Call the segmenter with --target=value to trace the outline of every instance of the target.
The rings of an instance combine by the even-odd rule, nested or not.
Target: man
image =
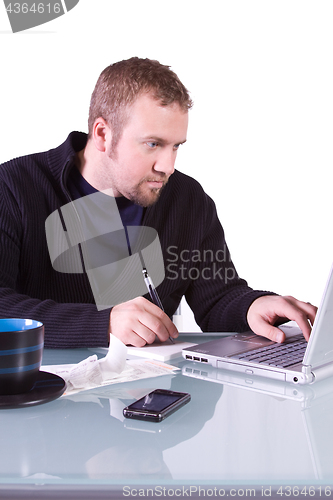
[[[179,336],[171,318],[184,294],[197,320],[203,331],[243,331],[250,328],[257,333],[279,342],[284,341],[284,334],[276,325],[288,319],[296,321],[308,340],[316,312],[316,307],[289,297],[281,297],[268,292],[253,291],[237,274],[224,239],[224,234],[213,203],[196,181],[174,169],[177,150],[187,139],[188,113],[192,103],[185,87],[168,67],[147,59],[133,58],[110,66],[102,72],[91,99],[88,136],[77,132],[71,133],[64,144],[53,150],[13,160],[2,165],[0,172],[0,315],[6,317],[27,317],[40,320],[45,324],[45,347],[106,346],[111,332],[126,344],[142,346],[155,340],[156,336],[162,341]],[[158,290],[165,312],[143,296],[115,304],[98,312],[86,272],[61,273],[52,267],[45,235],[45,220],[56,210],[74,200],[100,192],[107,192],[115,197],[123,225],[153,227],[159,235],[165,264],[165,277]]]

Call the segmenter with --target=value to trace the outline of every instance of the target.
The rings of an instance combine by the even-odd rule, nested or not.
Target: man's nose
[[[170,176],[174,171],[175,162],[176,158],[176,151],[165,151],[159,155],[155,163],[154,168],[155,171],[162,172],[168,176]]]

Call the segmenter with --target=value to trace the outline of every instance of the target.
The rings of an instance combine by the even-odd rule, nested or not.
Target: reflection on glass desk
[[[219,497],[224,487],[226,497],[229,488],[256,487],[256,496],[263,496],[262,488],[306,487],[310,498],[324,497],[324,488],[333,484],[333,439],[331,430],[333,418],[333,384],[330,380],[303,388],[285,384],[234,375],[211,367],[202,367],[179,358],[173,362],[181,368],[176,375],[169,375],[101,388],[63,397],[49,403],[29,408],[5,410],[0,411],[0,498],[24,498],[26,491],[34,491],[33,498],[69,498],[128,498],[141,495],[154,497],[173,496],[199,498],[206,496]],[[124,419],[122,409],[155,388],[164,388],[191,393],[191,402],[161,423],[144,422]],[[92,350],[79,349],[75,350],[45,350],[43,364],[76,363],[90,355]]]

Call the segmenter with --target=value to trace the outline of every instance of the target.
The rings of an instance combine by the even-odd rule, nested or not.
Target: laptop
[[[281,401],[286,399],[294,401],[301,402],[305,405],[307,401],[311,404],[311,401],[318,395],[322,395],[321,387],[325,387],[325,393],[331,391],[333,400],[333,394],[332,385],[330,379],[326,379],[316,384],[296,385],[268,378],[248,375],[234,371],[224,370],[205,364],[200,364],[192,361],[188,361],[182,367],[182,375],[189,378],[193,378],[245,390],[251,392],[258,392],[265,395],[274,397]]]
[[[187,360],[249,375],[253,375],[298,384],[307,384],[333,376],[333,266],[332,266],[315,320],[309,342],[306,342],[300,329],[291,323],[279,326],[286,334],[286,342],[279,344],[257,335],[251,331],[237,334],[199,344],[182,350],[182,356]]]

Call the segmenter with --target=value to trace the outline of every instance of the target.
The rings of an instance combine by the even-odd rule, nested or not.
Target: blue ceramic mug
[[[41,322],[29,319],[23,319],[12,318],[8,319],[0,319],[0,395],[8,395],[24,393],[29,391],[33,386],[37,379],[42,360],[44,341],[44,326]]]

